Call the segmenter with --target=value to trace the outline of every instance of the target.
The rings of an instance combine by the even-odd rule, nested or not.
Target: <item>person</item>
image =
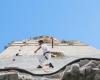
[[[39,59],[39,63],[40,63],[37,68],[42,68],[43,67],[45,62],[47,61],[48,62],[44,65],[46,66],[50,66],[48,67],[54,68],[54,67],[50,61],[51,55],[49,48],[46,43],[45,44],[43,40],[39,40],[38,42],[39,46],[34,52],[34,53],[38,53],[36,52],[39,51],[41,48],[43,52],[43,54]]]

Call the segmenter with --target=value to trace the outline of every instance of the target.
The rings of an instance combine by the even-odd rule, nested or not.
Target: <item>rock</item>
[[[100,69],[96,71],[95,75],[94,80],[100,80]]]
[[[72,68],[68,71],[65,71],[64,76],[63,74],[62,80],[81,80],[80,77],[81,76],[79,68],[79,64],[74,64],[70,67]]]
[[[9,73],[1,74],[0,75],[0,80],[18,80],[18,74],[11,72],[7,72]]]

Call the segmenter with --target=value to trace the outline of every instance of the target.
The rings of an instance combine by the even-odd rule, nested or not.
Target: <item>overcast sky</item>
[[[4,46],[8,44],[10,42],[14,40],[21,40],[32,37],[42,35],[49,35],[59,38],[57,39],[74,40],[79,40],[90,45],[95,47],[98,49],[100,49],[100,0],[0,0],[0,51],[3,51]]]

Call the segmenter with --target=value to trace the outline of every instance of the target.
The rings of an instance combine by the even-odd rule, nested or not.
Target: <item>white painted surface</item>
[[[9,67],[16,67],[31,71],[32,72],[37,74],[41,73],[41,74],[45,73],[41,68],[40,70],[35,68],[38,66],[38,57],[43,54],[42,53],[41,49],[37,54],[34,54],[34,52],[38,46],[37,41],[39,40],[29,40],[27,41],[25,42],[27,43],[23,43],[23,41],[20,41],[12,43],[11,45],[0,54],[0,68]],[[54,45],[54,48],[52,48],[52,51],[57,52],[63,52],[64,55],[69,57],[65,57],[61,59],[57,58],[58,59],[51,59],[51,61],[55,67],[55,68],[50,70],[50,73],[54,72],[60,69],[61,67],[74,60],[78,58],[76,57],[96,57],[100,58],[100,51],[90,46],[88,46],[84,44],[77,42],[78,43],[74,43],[76,44],[72,46],[73,45],[69,46],[68,44],[63,44],[61,43]],[[22,55],[23,56],[17,56],[19,57],[14,56],[18,53]],[[51,48],[52,47],[50,42],[48,45]],[[15,61],[13,61],[11,60],[15,59]]]

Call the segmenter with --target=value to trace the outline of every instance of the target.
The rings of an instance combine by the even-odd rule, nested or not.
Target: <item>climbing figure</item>
[[[37,53],[38,50],[42,49],[43,53],[43,55],[39,58],[39,62],[40,64],[36,67],[38,68],[42,68],[44,66],[48,66],[52,68],[54,68],[54,67],[50,61],[51,55],[50,50],[46,43],[42,40],[40,40],[38,41],[39,47],[33,52],[36,53]]]

